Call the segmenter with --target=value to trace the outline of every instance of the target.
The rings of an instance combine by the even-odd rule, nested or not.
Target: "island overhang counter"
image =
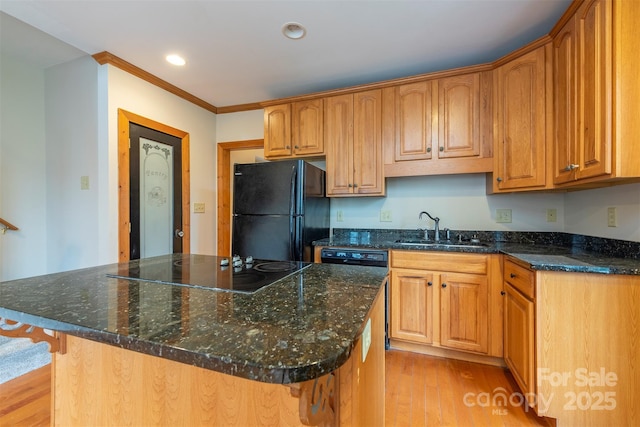
[[[53,424],[202,425],[277,425],[324,424],[345,425],[364,420],[381,425],[384,419],[384,284],[386,268],[312,264],[253,293],[243,293],[155,281],[115,278],[124,264],[108,265],[0,283],[0,318],[55,331],[60,345],[53,358]],[[176,254],[128,263],[128,267],[143,268],[146,263],[165,262],[169,265],[188,258],[192,262],[213,258],[202,255]]]

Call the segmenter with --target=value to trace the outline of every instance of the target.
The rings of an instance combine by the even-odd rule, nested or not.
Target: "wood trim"
[[[230,161],[231,151],[236,150],[258,149],[264,147],[264,139],[227,142],[222,142],[217,145],[217,251],[217,256],[231,256],[231,225],[230,221],[231,213],[231,199],[230,191],[231,183],[230,178],[231,172]]]
[[[108,64],[116,67],[154,85],[209,111],[215,113],[219,112],[217,107],[177,87],[142,69],[106,51],[91,55],[100,65]]]
[[[533,51],[553,41],[549,35],[545,35],[530,43],[502,57],[497,60],[492,64],[494,69],[506,64],[521,56]]]
[[[129,261],[130,245],[129,238],[130,216],[130,204],[129,200],[130,194],[129,161],[129,126],[131,122],[177,137],[182,139],[182,210],[184,235],[183,240],[183,253],[190,253],[190,247],[190,139],[188,133],[122,109],[118,109],[118,199],[119,207],[118,226],[119,262]]]
[[[57,335],[53,336],[46,333],[42,328],[0,317],[0,336],[3,336],[11,338],[28,338],[34,343],[45,341],[49,344],[49,352],[53,353],[59,351],[60,347],[60,343]]]
[[[1,218],[0,219],[0,223],[2,226],[0,229],[3,234],[8,230],[16,231],[19,229],[18,228],[7,221]]]
[[[426,80],[430,80],[486,71],[490,71],[494,68],[492,63],[483,64],[433,72],[400,78],[360,85],[314,93],[291,97],[260,102],[259,105],[262,107],[292,102],[304,101],[317,98],[349,94],[376,89],[383,89],[389,87],[405,84],[420,82]]]
[[[560,31],[569,20],[572,19],[577,10],[583,2],[583,0],[573,0],[573,2],[569,5],[567,9],[561,17],[556,23],[549,33],[550,38],[555,38]]]

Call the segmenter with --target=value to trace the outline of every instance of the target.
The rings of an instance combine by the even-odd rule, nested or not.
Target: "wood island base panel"
[[[372,341],[365,362],[362,362],[362,342],[358,342],[350,359],[335,372],[306,382],[286,385],[254,381],[72,336],[67,336],[67,354],[54,354],[53,372],[52,426],[142,426],[292,426],[315,425],[325,426],[382,425],[384,418],[384,298],[380,297],[371,311]]]

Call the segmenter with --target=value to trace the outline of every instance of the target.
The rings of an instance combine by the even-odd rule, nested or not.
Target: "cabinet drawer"
[[[503,277],[504,281],[510,284],[521,292],[530,299],[534,299],[535,285],[535,277],[534,272],[515,263],[509,260],[505,260]]]
[[[391,252],[391,267],[420,269],[453,272],[477,274],[487,274],[487,263],[488,259],[487,255],[475,254],[469,254],[446,252],[408,251],[395,250]]]

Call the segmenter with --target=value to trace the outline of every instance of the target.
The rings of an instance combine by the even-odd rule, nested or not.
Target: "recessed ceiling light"
[[[181,57],[180,56],[175,54],[171,54],[166,56],[166,60],[170,63],[177,66],[181,66],[185,65],[186,61]]]
[[[299,39],[303,38],[306,34],[306,30],[301,24],[294,22],[289,22],[284,24],[282,28],[282,32],[287,38],[294,39]]]

